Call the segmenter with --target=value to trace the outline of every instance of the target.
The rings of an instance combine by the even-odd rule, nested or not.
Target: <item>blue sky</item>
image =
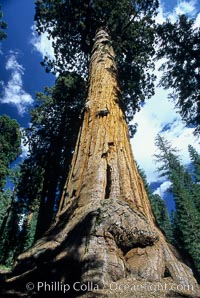
[[[48,55],[53,58],[53,51],[51,45],[51,41],[47,39],[45,34],[38,37],[34,29],[34,0],[1,0],[4,19],[8,24],[7,32],[8,36],[6,40],[1,43],[0,48],[0,114],[7,113],[11,118],[16,118],[22,127],[27,127],[30,120],[29,111],[34,105],[36,92],[43,91],[45,86],[52,86],[55,80],[54,76],[50,74],[46,74],[44,69],[40,64],[44,55]],[[179,149],[183,163],[187,164],[189,160],[187,149],[188,144],[192,144],[199,152],[199,141],[193,137],[193,128],[186,128],[180,117],[176,112],[174,106],[167,98],[169,92],[160,88],[156,88],[156,94],[144,106],[139,113],[136,114],[134,121],[138,123],[138,130],[134,138],[131,142],[135,158],[141,167],[145,170],[149,182],[154,182],[160,179],[156,172],[156,166],[153,156],[156,150],[154,143],[155,136],[162,131],[162,135],[166,137],[173,145]],[[167,17],[174,21],[176,20],[178,14],[185,13],[192,17],[196,18],[196,26],[200,26],[200,4],[199,0],[166,0],[161,2],[159,13],[156,19],[158,23],[162,23]],[[156,192],[162,195],[169,185],[169,181],[161,180],[157,188]],[[157,62],[156,74],[159,80],[161,74],[158,70],[160,62]],[[169,126],[169,129],[162,129]],[[24,149],[24,155],[26,150]]]
[[[45,85],[53,85],[55,80],[53,76],[45,73],[44,69],[40,65],[42,58],[41,54],[35,50],[31,41],[33,37],[33,30],[32,30],[34,15],[34,0],[19,0],[15,1],[11,0],[1,0],[4,19],[8,25],[6,32],[8,36],[6,40],[2,42],[0,49],[1,50],[0,59],[0,66],[1,70],[0,77],[0,114],[6,113],[10,115],[11,117],[16,118],[23,127],[27,126],[29,119],[29,109],[33,106],[36,92],[43,91]]]
[[[199,140],[193,136],[193,129],[186,127],[180,116],[177,112],[173,103],[168,100],[168,94],[173,90],[166,90],[157,87],[155,94],[151,99],[147,101],[141,111],[136,114],[134,121],[138,123],[138,130],[134,138],[131,142],[135,158],[139,164],[145,170],[149,182],[160,181],[160,185],[155,192],[159,194],[163,197],[166,190],[170,184],[167,180],[163,178],[161,179],[156,171],[156,165],[154,155],[157,151],[155,144],[155,136],[159,133],[169,141],[170,141],[173,146],[178,149],[183,164],[187,165],[190,161],[188,151],[188,144],[194,146],[197,151],[200,153]],[[200,4],[199,0],[177,1],[171,1],[161,2],[158,15],[156,21],[161,24],[167,17],[172,21],[176,21],[178,15],[185,13],[190,17],[195,18],[195,26],[200,27]],[[157,77],[157,81],[158,83],[162,73],[158,70],[162,62],[158,61],[156,64],[156,68],[155,73]],[[167,3],[171,3],[170,7]],[[166,10],[167,6],[170,10]]]

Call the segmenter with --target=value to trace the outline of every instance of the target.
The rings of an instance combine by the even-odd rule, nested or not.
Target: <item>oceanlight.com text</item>
[[[110,290],[114,291],[118,291],[122,292],[122,293],[127,291],[136,292],[144,292],[142,293],[148,292],[152,292],[152,293],[160,291],[164,292],[173,291],[188,291],[190,292],[194,290],[192,285],[188,285],[171,283],[163,283],[157,282],[159,283],[154,283],[146,282],[138,284],[124,284],[126,283],[121,284],[119,283],[113,282],[111,283],[110,284]]]

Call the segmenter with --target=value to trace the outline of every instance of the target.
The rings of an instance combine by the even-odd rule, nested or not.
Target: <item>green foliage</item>
[[[0,263],[7,266],[11,266],[13,263],[19,251],[21,251],[19,248],[21,244],[20,241],[20,230],[19,226],[21,210],[20,206],[16,199],[14,199],[11,205],[11,209],[7,220],[6,225],[3,231],[3,235],[1,235],[0,248]]]
[[[97,0],[91,1],[71,0],[37,0],[35,18],[38,34],[47,32],[52,41],[55,54],[55,61],[51,61],[46,57],[43,64],[46,66],[47,71],[53,70],[61,73],[65,70],[73,70],[82,75],[88,73],[88,65],[94,38],[96,30],[102,27],[107,30],[111,37],[111,41],[116,54],[116,59],[118,66],[119,81],[123,92],[124,105],[128,120],[132,119],[135,112],[139,107],[139,102],[144,101],[145,97],[150,97],[153,93],[153,84],[154,76],[149,74],[148,70],[153,68],[152,57],[154,53],[153,43],[155,30],[154,17],[157,11],[158,4],[158,0]]]
[[[7,191],[0,192],[0,228],[2,223],[6,210],[8,205],[11,198],[11,194],[10,190],[5,190]]]
[[[195,125],[195,134],[200,134],[200,75],[199,71],[200,65],[200,42],[199,44],[200,36],[200,28],[194,28],[194,20],[188,19],[185,15],[181,15],[175,24],[173,24],[168,21],[161,25],[159,25],[157,30],[160,44],[158,52],[158,58],[167,58],[167,61],[162,65],[161,69],[164,70],[164,74],[161,80],[160,84],[166,88],[172,87],[174,91],[171,95],[171,97],[175,102],[178,109],[182,117],[187,122],[185,123]]]
[[[156,140],[156,144],[160,151],[160,154],[156,155],[158,161],[162,163],[162,167],[159,168],[163,173],[172,183],[171,189],[172,195],[173,193],[176,209],[174,216],[174,234],[177,246],[181,249],[186,252],[191,256],[193,260],[198,273],[200,273],[200,245],[199,241],[200,233],[200,213],[196,206],[195,195],[196,197],[195,191],[194,193],[195,185],[189,172],[185,170],[178,157],[176,154],[176,150],[171,148],[170,144],[158,135]]]
[[[192,178],[194,182],[191,189],[191,192],[193,196],[193,200],[195,204],[195,205],[199,212],[200,212],[200,154],[190,145],[189,144],[188,149],[192,163],[193,168],[192,173]]]
[[[3,21],[2,22],[3,14],[1,8],[1,3],[0,6],[0,41],[4,40],[7,36],[7,34],[3,31],[7,28],[7,24]]]
[[[3,188],[5,185],[7,175],[8,177],[9,171],[9,166],[18,156],[21,152],[21,138],[20,127],[16,120],[12,120],[11,118],[6,115],[2,115],[1,117],[0,115],[0,190],[1,192]]]
[[[13,210],[13,214],[13,218],[17,216],[17,211],[15,208],[13,209],[13,197],[11,191],[2,189],[5,187],[6,181],[7,176],[13,176],[14,179],[14,173],[9,168],[10,164],[18,157],[21,152],[21,136],[20,127],[17,121],[11,119],[6,115],[2,115],[0,118],[0,236],[1,240],[0,249],[0,260],[6,262],[10,263],[12,252],[12,242],[14,237],[9,231],[14,228],[18,227],[17,221],[13,222],[11,219],[11,209]],[[15,210],[15,216],[14,214]]]
[[[160,228],[164,233],[169,242],[174,243],[174,239],[172,231],[172,226],[165,202],[158,194],[153,194],[150,196],[150,200],[154,215],[158,224],[158,225]]]
[[[72,156],[72,152],[74,148],[79,129],[82,121],[80,112],[83,108],[83,104],[85,97],[85,92],[86,88],[84,80],[79,76],[73,73],[66,73],[58,77],[55,87],[51,88],[45,88],[45,93],[37,93],[37,106],[31,112],[31,126],[26,131],[26,136],[29,146],[30,156],[24,162],[21,167],[21,175],[18,187],[18,196],[21,203],[26,207],[26,214],[34,213],[33,219],[38,217],[36,232],[36,239],[47,230],[54,218],[62,190],[67,177],[68,171]],[[29,235],[35,234],[26,228]],[[35,222],[32,227],[35,229]]]
[[[144,171],[138,167],[138,170],[143,180],[145,189],[146,189],[151,205],[156,221],[159,227],[165,235],[169,242],[174,243],[174,242],[172,231],[172,227],[167,209],[166,205],[164,200],[160,198],[161,197],[157,194],[153,194],[149,184],[148,184],[146,176]]]
[[[188,149],[190,155],[190,159],[191,158],[194,169],[193,172],[193,177],[195,182],[198,183],[200,182],[200,154],[190,145],[189,144]]]

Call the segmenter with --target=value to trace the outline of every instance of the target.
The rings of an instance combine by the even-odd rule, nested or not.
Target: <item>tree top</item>
[[[139,102],[153,95],[153,77],[146,70],[153,68],[152,58],[154,51],[155,17],[158,6],[158,0],[84,0],[36,0],[36,13],[35,15],[36,27],[39,34],[47,32],[50,39],[51,39],[55,54],[55,61],[50,61],[46,56],[43,63],[48,71],[53,71],[61,73],[64,71],[75,71],[87,77],[90,55],[96,30],[102,26],[108,30],[116,56],[116,61],[118,66],[119,78],[125,104],[125,108],[131,118],[136,110],[139,108]]]

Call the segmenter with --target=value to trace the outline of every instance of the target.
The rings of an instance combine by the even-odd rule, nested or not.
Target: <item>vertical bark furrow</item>
[[[124,278],[133,277],[138,281],[161,281],[165,283],[164,275],[167,271],[171,282],[175,282],[179,284],[193,286],[195,290],[197,284],[190,269],[176,258],[169,246],[164,236],[156,226],[150,203],[133,157],[128,133],[128,129],[123,112],[120,107],[121,94],[118,84],[116,66],[114,59],[114,54],[107,32],[101,29],[97,32],[91,58],[88,95],[85,107],[85,113],[80,138],[77,143],[65,192],[69,195],[61,206],[62,211],[58,214],[57,221],[40,241],[36,242],[35,246],[20,256],[16,268],[16,273],[30,272],[33,268],[38,276],[46,268],[44,280],[48,280],[46,276],[51,280],[55,267],[61,263],[58,272],[59,279],[68,283],[72,271],[76,272],[78,267],[81,282],[93,282],[106,287],[113,281],[119,281]],[[125,297],[133,297],[133,292]],[[28,281],[32,280],[28,274]]]
[[[107,163],[106,176],[106,182],[105,195],[105,199],[111,198],[110,197],[111,189],[112,181],[111,176],[112,178],[112,170],[111,166]]]

